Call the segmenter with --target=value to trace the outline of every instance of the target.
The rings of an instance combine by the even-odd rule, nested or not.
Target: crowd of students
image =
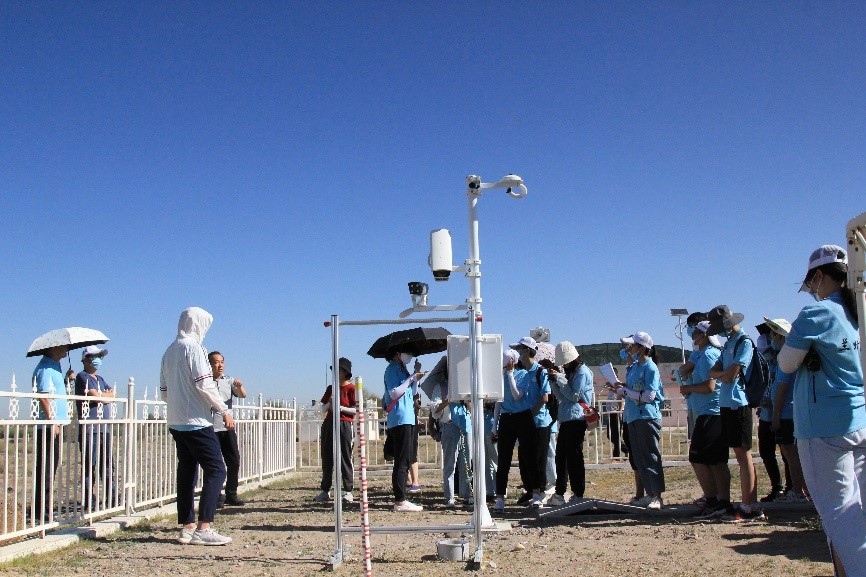
[[[847,254],[840,246],[824,245],[811,254],[801,290],[813,295],[816,302],[804,307],[794,322],[766,317],[757,327],[761,334],[755,343],[740,326],[745,317],[723,304],[686,319],[693,352],[677,372],[690,417],[690,461],[702,493],[695,517],[740,522],[766,519],[761,501],[814,502],[826,531],[838,575],[863,575],[866,567],[866,513],[863,501],[866,482],[866,417],[856,305],[853,292],[847,287]],[[526,336],[510,346],[503,356],[504,395],[500,403],[484,403],[487,497],[495,512],[505,511],[508,481],[515,445],[523,493],[515,503],[536,507],[565,505],[569,485],[572,503],[583,498],[586,484],[582,449],[586,432],[586,407],[594,404],[593,374],[568,340],[556,344],[554,361],[537,361],[538,343]],[[635,474],[635,494],[630,504],[651,509],[662,509],[665,481],[660,448],[664,391],[651,336],[643,331],[621,338],[626,380],[606,384],[608,399],[622,402],[622,442],[611,434],[615,454],[624,449]],[[407,483],[412,464],[417,461],[416,402],[418,385],[425,376],[417,363],[410,373],[411,355],[395,352],[385,373],[387,423],[395,457],[392,478],[396,512],[421,511],[422,507],[407,500]],[[450,402],[441,388],[433,409],[444,451],[443,492],[447,506],[456,507],[458,496],[471,506],[471,406],[465,402]],[[746,395],[756,354],[765,358],[769,383],[757,412]],[[754,418],[758,418],[758,447],[772,487],[767,496],[758,500],[756,473],[751,451]],[[732,449],[739,471],[739,504],[733,505],[728,460]],[[776,459],[775,446],[781,449],[786,472],[784,485]],[[455,496],[455,472],[460,486]]]

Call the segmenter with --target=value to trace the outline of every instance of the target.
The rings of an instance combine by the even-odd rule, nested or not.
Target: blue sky
[[[809,297],[796,293],[810,251],[823,243],[843,243],[845,223],[864,210],[866,115],[866,4],[853,2],[763,3],[631,2],[518,3],[322,2],[44,2],[0,2],[0,203],[4,289],[0,338],[0,379],[28,380],[36,361],[23,356],[33,337],[60,326],[96,327],[112,337],[102,375],[123,385],[130,376],[153,393],[163,352],[175,335],[179,311],[200,305],[216,317],[205,346],[224,352],[228,373],[244,377],[251,392],[308,402],[323,390],[332,337],[322,324],[334,313],[347,320],[393,318],[410,304],[405,282],[429,281],[433,304],[462,304],[470,289],[461,274],[435,286],[426,264],[430,229],[450,228],[457,262],[468,255],[465,174],[493,181],[512,171],[524,178],[530,194],[520,201],[487,192],[479,203],[484,330],[513,341],[539,325],[550,327],[554,341],[594,344],[646,329],[661,344],[678,346],[669,307],[705,310],[722,302],[745,314],[749,329],[764,315],[793,319]],[[374,339],[394,327],[343,327],[340,347],[373,392],[380,392],[384,364],[364,355]]]

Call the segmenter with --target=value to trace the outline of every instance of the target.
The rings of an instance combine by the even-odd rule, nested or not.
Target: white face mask
[[[411,361],[413,358],[412,354],[406,353],[401,353],[400,355],[400,359],[403,364],[408,366]]]

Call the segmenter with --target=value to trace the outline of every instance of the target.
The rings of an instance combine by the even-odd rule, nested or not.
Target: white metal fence
[[[91,397],[62,394],[36,394],[33,389],[18,392],[14,376],[9,391],[0,391],[0,478],[6,488],[0,518],[0,543],[62,526],[89,524],[96,518],[164,504],[175,499],[176,446],[167,428],[165,403],[157,400],[135,400],[135,381],[130,378],[126,398],[116,397],[105,403],[95,403]],[[280,403],[287,406],[266,406],[260,394],[257,404],[237,404],[234,409],[241,459],[240,484],[258,481],[297,469],[297,424],[295,403]],[[49,419],[39,419],[39,398],[50,398],[52,409]],[[66,403],[71,422],[55,420],[57,403]]]
[[[176,452],[174,443],[166,425],[166,408],[164,402],[149,399],[135,400],[135,381],[130,378],[126,398],[118,396],[103,404],[96,403],[96,419],[92,418],[93,398],[65,394],[39,395],[30,386],[28,391],[19,391],[13,376],[10,391],[0,391],[0,478],[6,488],[0,518],[0,544],[58,527],[87,524],[100,517],[162,505],[175,499]],[[314,407],[298,408],[296,401],[266,405],[260,394],[257,404],[235,405],[235,416],[241,458],[240,483],[244,484],[289,472],[321,470],[320,443],[322,416]],[[600,400],[595,404],[602,416],[602,427],[586,434],[584,453],[588,467],[623,463],[627,457],[615,444],[620,402]],[[661,445],[662,457],[667,462],[686,462],[688,453],[687,412],[679,401],[664,411]],[[365,409],[369,468],[375,471],[391,468],[383,458],[384,416],[374,402]],[[441,448],[422,426],[419,438],[419,465],[423,468],[441,468],[442,462]],[[72,422],[38,419],[38,398],[48,398],[53,403],[66,403]],[[427,421],[428,409],[422,407],[418,420],[423,426]]]

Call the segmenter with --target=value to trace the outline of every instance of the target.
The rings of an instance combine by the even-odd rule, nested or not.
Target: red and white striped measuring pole
[[[360,462],[360,481],[361,487],[360,496],[361,524],[363,529],[362,534],[362,542],[364,553],[364,573],[366,577],[372,577],[369,512],[368,503],[368,491],[365,425],[365,417],[363,393],[363,381],[362,377],[355,377],[355,383],[356,391],[357,429],[359,442],[358,446]]]

